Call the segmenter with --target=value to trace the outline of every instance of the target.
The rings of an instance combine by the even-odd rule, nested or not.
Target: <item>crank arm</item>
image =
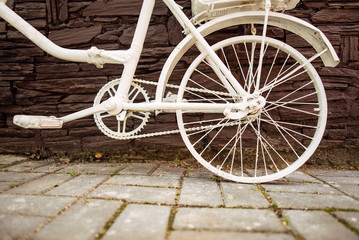
[[[52,116],[44,116],[22,115],[15,115],[13,120],[14,124],[24,128],[43,129],[51,129],[62,128],[63,123],[69,122],[75,120],[95,114],[104,112],[108,112],[114,115],[118,114],[121,110],[120,101],[116,101],[116,98],[111,98],[107,100],[96,106],[91,107],[87,109],[82,110],[63,117],[59,118]]]

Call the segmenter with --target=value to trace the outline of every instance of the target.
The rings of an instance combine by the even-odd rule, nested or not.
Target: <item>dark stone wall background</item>
[[[127,141],[113,140],[103,135],[97,128],[91,117],[79,120],[66,124],[62,130],[28,130],[19,128],[12,123],[12,119],[15,114],[48,115],[62,116],[90,106],[98,90],[107,82],[120,76],[122,69],[121,65],[106,65],[102,70],[85,63],[74,63],[62,61],[48,55],[8,24],[0,19],[0,152],[47,152],[52,151],[83,152],[127,150],[136,148],[157,150],[165,147],[184,146],[179,135],[174,135]],[[321,145],[340,144],[357,145],[358,141],[359,112],[359,2],[334,0],[302,0],[297,8],[286,13],[305,20],[320,28],[330,40],[342,60],[338,68],[326,68],[319,64],[317,69],[321,76],[325,86],[329,105],[329,116],[327,129]],[[8,0],[7,5],[53,41],[63,47],[87,49],[94,45],[104,49],[126,49],[130,46],[142,0]],[[156,81],[166,58],[174,47],[182,38],[181,29],[163,3],[157,1],[141,60],[136,75],[142,79]],[[177,128],[174,114],[152,116],[144,131],[156,129],[161,130]],[[292,34],[279,30],[276,34],[305,53],[310,51],[309,45]],[[176,1],[185,8],[185,12],[190,15],[190,0],[180,0]]]

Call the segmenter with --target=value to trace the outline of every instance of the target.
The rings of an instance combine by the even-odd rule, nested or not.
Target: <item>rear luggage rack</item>
[[[192,16],[193,14],[192,22],[197,25],[220,16],[236,12],[264,10],[265,5],[265,1],[261,0],[192,0]],[[299,1],[300,0],[271,0],[271,11],[282,11],[291,9],[295,8]]]

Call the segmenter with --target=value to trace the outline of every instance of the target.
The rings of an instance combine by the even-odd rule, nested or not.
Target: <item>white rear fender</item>
[[[321,52],[326,49],[328,50],[322,54],[321,58],[325,66],[330,67],[334,67],[338,65],[340,61],[332,45],[325,35],[316,27],[298,18],[285,14],[273,12],[269,12],[268,25],[273,26],[287,30],[305,39],[317,52]],[[232,26],[255,23],[253,24],[263,24],[265,15],[265,11],[250,11],[248,12],[239,12],[226,15],[210,21],[198,28],[202,35],[205,36],[218,30]],[[160,102],[164,95],[167,82],[175,66],[187,50],[195,43],[196,40],[190,33],[173,51],[167,60],[160,76],[156,93],[156,101]]]

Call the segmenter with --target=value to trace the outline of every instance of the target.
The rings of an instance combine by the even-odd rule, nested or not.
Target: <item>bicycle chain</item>
[[[125,140],[129,140],[142,138],[160,136],[174,134],[180,133],[180,130],[176,129],[177,130],[173,130],[158,132],[143,134],[134,135],[125,137],[118,138],[116,139]],[[232,122],[234,123],[229,123],[217,125],[212,125],[197,127],[184,129],[187,132],[202,130],[219,127],[224,126],[233,126],[238,124],[238,122]],[[226,96],[228,96],[232,97],[232,95],[228,93],[213,91],[204,90],[195,88],[185,88],[191,91],[201,92],[208,93],[214,93]],[[159,84],[157,82],[147,81],[145,80],[135,79],[132,81],[138,84],[139,83],[144,84],[153,85],[157,86]],[[167,84],[166,84],[166,87],[179,89],[179,85]]]
[[[152,137],[165,135],[174,134],[180,133],[180,130],[169,130],[171,131],[156,132],[154,133],[142,134],[130,136],[123,138],[119,138],[117,139],[124,140],[128,140],[140,138]],[[233,122],[231,123],[219,124],[215,125],[211,125],[198,127],[190,128],[185,129],[186,132],[188,132],[200,130],[204,130],[212,128],[216,128],[224,126],[233,126],[238,125],[238,122]]]
[[[203,89],[196,88],[186,87],[186,91],[187,90],[195,92],[199,92],[204,93],[215,94],[230,97],[235,97],[229,93],[222,92],[218,91],[211,91]],[[134,79],[133,82],[157,86],[158,84],[157,82],[147,81],[146,80]],[[166,84],[166,87],[179,89],[180,87],[181,86],[170,84]]]

